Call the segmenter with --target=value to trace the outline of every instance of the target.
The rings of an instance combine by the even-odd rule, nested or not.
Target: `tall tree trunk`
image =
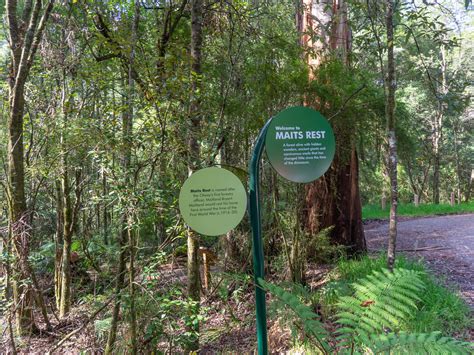
[[[135,230],[133,228],[134,215],[132,213],[128,213],[127,227],[129,247],[129,287],[130,309],[130,317],[129,324],[130,328],[131,346],[130,353],[135,355],[138,351],[137,319],[135,299],[135,266],[136,244],[137,243]],[[130,62],[128,80],[128,86],[130,91],[129,96],[129,105],[130,119],[128,123],[128,130],[129,140],[132,140],[133,128],[133,101],[135,90],[131,69],[134,65],[135,59],[135,47],[138,37],[138,30],[140,15],[140,7],[141,5],[139,0],[135,0],[134,11],[134,20],[132,25],[131,40]],[[131,150],[129,154],[131,155]]]
[[[61,153],[61,169],[60,184],[62,203],[62,238],[62,245],[61,262],[59,283],[61,284],[60,288],[59,309],[59,316],[62,318],[69,312],[71,303],[71,259],[72,237],[74,228],[72,200],[70,195],[71,191],[71,187],[69,173],[68,154],[64,135],[64,131],[68,124],[67,94],[67,79],[64,71],[63,73],[62,94],[61,100],[62,120],[63,129],[60,136]]]
[[[433,201],[436,205],[440,203],[440,169],[442,134],[445,106],[444,98],[447,93],[446,68],[446,51],[444,46],[442,46],[440,56],[441,54],[440,82],[440,93],[444,96],[442,100],[438,99],[438,112],[435,116],[435,120],[433,126],[433,152],[434,156],[433,175]]]
[[[454,126],[453,130],[454,136],[455,157],[456,171],[456,176],[457,198],[457,203],[460,204],[462,200],[461,178],[462,173],[461,172],[458,141],[458,127],[457,122]]]
[[[56,221],[55,244],[55,273],[54,277],[55,283],[55,294],[56,306],[58,310],[60,308],[61,292],[61,288],[62,284],[61,279],[61,268],[62,264],[61,261],[62,257],[63,233],[64,229],[63,200],[62,194],[61,181],[57,180],[55,184],[56,198]]]
[[[35,328],[32,309],[32,298],[31,289],[26,286],[31,270],[28,260],[30,228],[25,193],[24,156],[23,133],[23,120],[25,100],[24,95],[25,85],[46,23],[53,6],[53,0],[48,2],[42,14],[42,0],[27,1],[20,16],[28,22],[26,28],[20,24],[17,0],[7,0],[5,5],[8,31],[8,39],[12,56],[12,62],[10,67],[9,86],[8,150],[8,192],[10,204],[9,209],[9,216],[12,229],[13,244],[17,260],[14,269],[14,302],[16,306],[16,329],[19,334],[28,334]],[[36,297],[42,297],[41,293]]]
[[[193,0],[191,11],[191,61],[192,59],[191,71],[192,83],[191,88],[190,121],[191,126],[189,134],[188,149],[189,159],[188,166],[189,176],[200,166],[200,156],[199,139],[201,127],[201,102],[200,98],[201,80],[202,71],[201,67],[202,55],[201,51],[202,47],[202,32],[203,10],[202,0]],[[187,287],[188,297],[199,304],[200,300],[200,284],[199,261],[198,257],[199,243],[198,237],[194,232],[189,229],[187,240],[187,277],[188,275]],[[188,351],[196,351],[199,347],[199,338],[190,343],[188,347]],[[191,330],[197,333],[199,330],[199,323]]]
[[[386,19],[387,41],[387,76],[385,81],[386,99],[386,104],[385,106],[386,112],[388,147],[388,160],[391,194],[390,193],[391,200],[389,230],[389,240],[387,253],[388,259],[388,269],[393,270],[395,256],[397,232],[397,215],[398,193],[397,170],[398,159],[397,156],[397,141],[395,129],[395,99],[396,83],[395,72],[394,49],[394,36],[393,15],[394,5],[393,0],[386,0]]]
[[[120,295],[121,291],[125,286],[126,262],[128,253],[130,264],[129,275],[130,315],[131,353],[136,354],[138,349],[135,301],[134,267],[134,258],[136,250],[134,231],[131,229],[133,224],[133,215],[130,196],[125,196],[125,204],[122,211],[119,244],[120,249],[119,262],[119,267],[115,290],[116,296],[112,316],[111,327],[108,336],[105,354],[112,354],[114,351],[114,345],[116,340],[121,304],[121,299]],[[133,104],[133,97],[135,89],[134,80],[132,72],[135,58],[135,48],[137,37],[139,18],[140,2],[136,0],[135,5],[134,20],[132,26],[131,48],[128,60],[127,86],[126,105],[127,109],[123,112],[122,119],[122,157],[121,161],[124,184],[128,190],[132,190],[130,173],[131,167],[133,132],[133,117],[134,113]],[[127,241],[129,244],[127,249]]]
[[[333,122],[337,142],[345,142],[350,146],[348,147],[337,144],[335,157],[331,169],[321,178],[306,186],[305,203],[302,216],[304,227],[313,235],[330,226],[335,226],[331,237],[334,243],[341,244],[347,246],[349,254],[355,254],[366,250],[366,246],[362,222],[359,182],[358,159],[354,140],[347,127],[339,127],[337,122]],[[348,56],[351,47],[350,32],[347,22],[347,2],[343,0],[327,0],[323,1],[309,0],[302,0],[303,11],[298,17],[298,27],[303,34],[301,40],[303,46],[307,46],[314,50],[315,55],[307,58],[310,69],[310,79],[314,78],[312,72],[316,70],[320,63],[329,52],[336,53],[342,62],[348,64]],[[318,98],[307,98],[307,105],[317,104]],[[314,31],[318,36],[318,40],[314,40],[309,34]]]
[[[59,316],[62,318],[69,312],[71,301],[71,252],[72,244],[73,222],[73,217],[72,204],[70,194],[70,182],[69,178],[67,154],[63,152],[62,165],[61,187],[63,200],[63,215],[64,219],[63,228],[63,238],[61,264],[61,292],[59,312]]]

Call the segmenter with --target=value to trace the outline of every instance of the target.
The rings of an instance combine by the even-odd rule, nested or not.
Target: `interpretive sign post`
[[[259,191],[259,179],[260,161],[265,147],[267,156],[273,168],[282,176],[291,181],[302,183],[312,181],[323,175],[331,165],[335,151],[335,141],[333,131],[327,120],[318,112],[305,107],[290,107],[269,120],[261,130],[255,144],[249,169],[249,215],[252,232],[256,309],[256,316],[258,351],[260,355],[268,354],[266,310],[265,293],[259,284],[259,279],[264,279],[264,263],[263,242],[261,230],[260,200]]]

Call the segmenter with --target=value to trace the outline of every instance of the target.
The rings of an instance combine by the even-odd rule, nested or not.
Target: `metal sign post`
[[[272,119],[269,119],[259,134],[253,152],[249,170],[249,214],[252,231],[253,249],[253,258],[256,306],[256,319],[257,329],[258,351],[258,355],[265,355],[268,353],[267,334],[266,306],[265,291],[258,286],[258,278],[264,278],[264,261],[263,244],[261,232],[261,226],[259,192],[259,174],[261,158],[265,143],[265,138],[267,129]]]
[[[331,164],[335,153],[335,140],[333,131],[328,121],[318,112],[302,106],[287,108],[274,117],[268,120],[260,132],[255,144],[249,169],[249,214],[252,231],[254,278],[255,285],[256,317],[258,348],[258,355],[268,355],[268,348],[265,291],[259,286],[259,279],[264,279],[264,259],[260,209],[259,179],[260,162],[264,148],[266,147],[268,158],[273,168],[282,176],[288,180],[299,183],[304,183],[314,181],[325,173]]]

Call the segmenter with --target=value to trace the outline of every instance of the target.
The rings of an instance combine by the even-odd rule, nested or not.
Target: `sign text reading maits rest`
[[[296,126],[295,127],[275,126],[276,134],[275,138],[278,140],[283,139],[324,139],[325,137],[326,131],[305,131],[307,132],[302,131],[300,127]]]

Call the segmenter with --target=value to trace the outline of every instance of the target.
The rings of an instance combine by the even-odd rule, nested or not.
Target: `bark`
[[[200,166],[200,155],[199,140],[202,118],[200,114],[201,107],[200,94],[201,85],[200,84],[202,71],[201,67],[202,55],[202,32],[203,10],[202,0],[193,0],[191,11],[191,74],[192,80],[191,89],[192,95],[190,109],[190,128],[188,146],[188,152],[189,156],[188,169],[190,175]],[[188,275],[187,287],[188,297],[199,304],[200,300],[200,280],[198,250],[199,252],[199,240],[197,235],[188,229],[187,246],[187,277]],[[196,351],[199,347],[199,338],[189,344],[188,351]],[[199,323],[190,330],[194,332],[199,332]]]
[[[59,317],[63,318],[69,313],[71,306],[71,289],[72,285],[71,266],[71,258],[72,238],[77,228],[78,213],[80,205],[80,201],[81,191],[80,186],[81,170],[76,168],[75,177],[75,197],[74,204],[71,197],[73,185],[71,181],[70,174],[71,167],[69,163],[69,154],[68,152],[66,138],[62,132],[60,137],[61,157],[61,168],[58,198],[57,208],[62,210],[56,214],[62,219],[57,222],[57,228],[62,227],[62,231],[57,233],[57,237],[61,234],[61,241],[57,241],[56,260],[61,265],[55,272],[58,276],[55,287],[57,294],[56,304],[59,304]],[[62,123],[65,130],[69,122],[69,111],[68,107],[72,107],[72,102],[68,97],[66,72],[63,70],[63,78],[61,102],[62,118]],[[58,251],[62,248],[61,252]]]
[[[32,308],[32,290],[26,286],[26,281],[31,275],[32,270],[28,263],[30,230],[25,192],[24,156],[23,133],[23,119],[25,102],[24,93],[25,86],[38,45],[41,40],[44,28],[55,1],[50,0],[43,11],[42,6],[42,1],[36,0],[31,7],[28,3],[23,10],[22,20],[28,23],[27,29],[20,25],[20,19],[18,13],[17,0],[6,0],[6,13],[8,33],[8,39],[12,56],[12,62],[10,67],[9,88],[8,148],[8,194],[10,198],[9,215],[12,228],[13,245],[17,259],[14,269],[14,280],[13,285],[14,301],[16,305],[16,330],[20,335],[29,333],[36,328],[33,317]],[[42,293],[35,296],[42,298]]]
[[[73,213],[72,212],[72,204],[70,194],[70,182],[69,177],[68,154],[66,150],[64,136],[62,131],[60,140],[61,150],[61,172],[60,183],[62,206],[62,240],[61,264],[60,271],[60,279],[58,280],[60,284],[59,303],[59,315],[62,319],[70,310],[70,297],[71,279],[70,266],[71,258]],[[67,82],[63,72],[63,83],[61,103],[63,116],[62,118],[64,128],[67,127],[68,113],[66,107],[66,88]]]
[[[388,258],[388,269],[393,270],[395,260],[395,256],[397,232],[397,214],[398,194],[397,171],[397,165],[398,161],[397,154],[397,141],[395,129],[395,99],[396,83],[395,72],[394,49],[394,36],[393,15],[394,5],[393,0],[387,0],[386,5],[387,54],[387,77],[385,81],[386,91],[386,115],[387,127],[388,149],[388,158],[390,185],[391,191],[390,196],[391,200],[389,230],[389,238],[387,254]]]
[[[324,228],[335,226],[332,232],[331,238],[334,243],[346,245],[350,255],[365,251],[366,246],[362,222],[359,186],[358,156],[353,139],[347,127],[339,127],[336,120],[333,124],[337,142],[345,142],[350,147],[344,146],[339,143],[336,147],[336,154],[331,168],[323,177],[306,186],[305,203],[302,213],[302,222],[308,232],[315,235]],[[302,33],[301,41],[303,46],[307,46],[314,50],[315,56],[310,56],[307,60],[311,70],[310,79],[314,78],[312,73],[330,52],[336,53],[340,60],[348,65],[348,56],[351,46],[351,37],[350,30],[347,24],[347,2],[342,0],[328,0],[324,1],[308,0],[303,0],[303,13],[298,16],[299,21],[298,26]],[[310,105],[322,104],[316,98],[307,98],[306,103]],[[315,33],[318,37],[317,41],[310,33]]]
[[[60,280],[61,284],[60,290],[61,289],[59,305],[59,315],[61,319],[69,312],[71,301],[71,249],[72,245],[73,223],[72,201],[70,195],[70,186],[67,155],[63,151],[63,170],[61,180],[61,186],[63,202],[63,237],[61,263],[61,276]]]
[[[457,203],[460,204],[462,200],[461,178],[462,173],[461,172],[461,171],[458,142],[458,128],[456,124],[453,131],[454,135],[455,159],[456,169],[456,174],[457,196]]]
[[[444,99],[438,99],[438,112],[435,116],[435,120],[433,124],[433,153],[434,157],[433,172],[433,201],[436,205],[440,203],[440,169],[441,151],[440,153],[442,138],[442,133],[445,110],[445,105],[444,98],[447,92],[446,71],[446,54],[445,47],[443,45],[440,54],[441,56],[440,80],[441,84],[440,92]]]
[[[438,112],[435,118],[433,125],[433,203],[439,204],[440,200],[440,193],[439,189],[440,179],[440,151],[441,129],[442,119],[441,104],[439,104]]]
[[[61,290],[62,283],[61,280],[61,265],[62,253],[61,253],[63,241],[63,226],[64,222],[63,209],[63,199],[62,195],[61,182],[58,180],[56,183],[56,222],[55,245],[55,294],[56,306],[58,310],[60,308]]]
[[[130,264],[129,273],[130,315],[131,353],[136,354],[138,350],[137,337],[136,311],[135,306],[135,285],[134,281],[135,275],[134,257],[136,252],[135,237],[134,233],[132,229],[133,219],[130,203],[128,200],[123,208],[121,219],[121,229],[119,241],[120,250],[118,275],[115,288],[115,301],[112,316],[111,327],[108,336],[105,354],[110,354],[114,353],[114,345],[116,340],[121,304],[121,298],[120,294],[125,285],[126,263],[128,253]],[[128,72],[126,105],[127,109],[122,116],[122,143],[123,149],[121,162],[124,181],[124,185],[129,189],[132,189],[130,172],[131,166],[133,131],[133,96],[135,89],[135,76],[133,72],[135,53],[135,45],[137,38],[140,5],[139,1],[135,1],[135,6],[134,21],[132,27],[131,49],[128,61]]]
[[[136,232],[132,229],[133,221],[133,216],[128,213],[128,220],[127,227],[129,247],[129,259],[130,263],[129,270],[129,286],[130,308],[130,321],[129,321],[131,341],[131,345],[130,354],[137,354],[138,350],[137,319],[135,300],[135,256],[137,251],[136,248]],[[140,16],[140,7],[141,5],[139,0],[135,0],[134,13],[134,19],[132,27],[130,59],[130,68],[134,66],[135,58],[135,45],[138,35],[138,28]],[[132,138],[133,130],[133,107],[134,83],[132,76],[131,70],[129,70],[128,84],[130,91],[130,99],[129,103],[130,119],[127,126],[129,138],[130,140]]]

